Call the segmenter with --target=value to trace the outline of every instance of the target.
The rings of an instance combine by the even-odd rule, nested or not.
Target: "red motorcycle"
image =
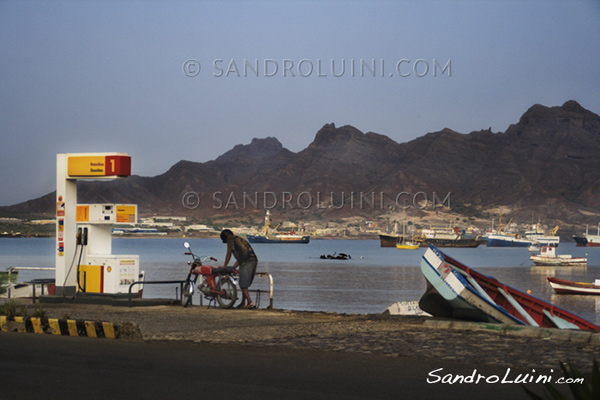
[[[209,307],[211,302],[216,300],[220,307],[226,309],[232,307],[237,299],[237,283],[235,275],[236,271],[233,267],[215,267],[203,265],[206,260],[218,261],[212,257],[205,257],[201,258],[195,255],[191,250],[189,242],[185,242],[184,245],[188,250],[184,255],[191,255],[194,261],[188,262],[190,270],[182,288],[181,303],[183,307],[189,306],[192,302],[192,298],[198,278],[201,277],[198,288],[209,301]]]

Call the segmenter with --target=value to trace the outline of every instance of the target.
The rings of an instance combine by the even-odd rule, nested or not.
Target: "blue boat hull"
[[[310,240],[310,236],[302,236],[301,238],[288,240],[289,239],[281,239],[269,238],[265,236],[257,235],[246,235],[247,239],[250,243],[269,243],[278,244],[282,243],[297,244],[307,244]]]
[[[529,246],[533,243],[529,241],[522,241],[510,240],[495,238],[488,238],[487,245],[489,247],[527,247]]]

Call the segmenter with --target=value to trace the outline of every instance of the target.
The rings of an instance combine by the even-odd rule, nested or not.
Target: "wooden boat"
[[[600,295],[600,279],[596,279],[594,283],[581,282],[577,282],[565,280],[553,277],[547,277],[547,278],[555,292],[558,294],[571,294],[594,295]]]
[[[421,262],[421,269],[428,283],[427,291],[421,299],[419,304],[421,309],[437,317],[446,317],[475,321],[502,323],[517,325],[527,325],[552,328],[571,329],[600,330],[598,326],[566,310],[507,285],[490,276],[482,274],[468,267],[443,253],[434,246],[430,246],[424,255]]]
[[[384,312],[384,314],[393,315],[409,315],[428,316],[432,316],[419,308],[418,301],[398,301],[389,306]]]
[[[31,281],[13,284],[8,286],[4,292],[0,294],[0,298],[29,298],[38,297],[42,295],[55,295],[55,288],[54,279],[45,279],[39,280],[35,281]]]
[[[556,246],[542,246],[540,254],[530,256],[531,261],[538,266],[587,266],[587,257],[572,257],[572,255],[556,255]]]

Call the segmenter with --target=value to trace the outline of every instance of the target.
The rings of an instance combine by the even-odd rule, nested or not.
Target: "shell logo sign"
[[[72,177],[92,177],[115,176],[125,177],[131,175],[131,157],[127,155],[87,155],[83,156],[68,156],[67,176]]]

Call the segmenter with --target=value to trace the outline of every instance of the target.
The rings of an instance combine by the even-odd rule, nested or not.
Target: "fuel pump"
[[[129,204],[83,204],[77,206],[76,218],[79,240],[81,248],[77,268],[77,284],[78,290],[89,294],[93,293],[102,294],[128,294],[130,283],[140,280],[139,271],[139,255],[112,255],[112,231],[113,225],[121,223],[133,224],[137,223],[137,206]]]
[[[128,294],[129,284],[140,279],[138,255],[112,255],[112,225],[122,223],[137,223],[137,206],[122,204],[77,204],[77,181],[81,179],[86,180],[109,179],[123,179],[131,175],[131,157],[124,153],[65,153],[57,155],[56,226],[56,250],[55,254],[56,266],[56,295],[74,296],[81,292],[100,294]]]

